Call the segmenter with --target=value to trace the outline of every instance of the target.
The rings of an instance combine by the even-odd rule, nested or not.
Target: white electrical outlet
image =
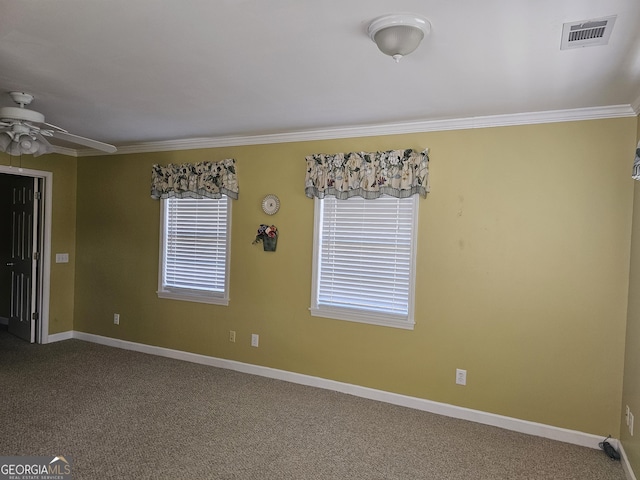
[[[630,411],[629,416],[629,431],[632,437],[634,434],[634,416]]]
[[[229,333],[229,341],[235,343],[236,339],[236,332],[232,330],[230,330]]]
[[[462,369],[456,369],[456,384],[461,385],[466,385],[466,379],[467,371]]]
[[[257,334],[252,334],[251,341],[251,346],[254,347],[258,347],[259,345],[259,335]]]
[[[120,319],[120,315],[116,313],[115,312],[113,319],[113,321],[115,325],[119,325]]]

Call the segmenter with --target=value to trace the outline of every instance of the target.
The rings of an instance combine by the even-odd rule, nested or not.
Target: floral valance
[[[179,198],[220,198],[223,194],[237,200],[239,192],[234,159],[226,159],[219,162],[204,162],[193,164],[171,164],[163,166],[157,164],[152,166],[152,174],[151,197],[155,199],[174,197]]]
[[[305,184],[305,194],[309,197],[323,198],[328,194],[343,200],[353,196],[360,196],[367,199],[377,198],[384,194],[400,198],[405,198],[415,194],[425,197],[429,190],[428,167],[428,150],[418,151],[409,149],[368,153],[360,152],[329,154],[316,154],[306,157],[307,169]]]

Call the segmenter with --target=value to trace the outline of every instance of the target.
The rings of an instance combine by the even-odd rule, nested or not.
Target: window
[[[315,200],[314,254],[311,313],[315,316],[413,329],[413,312],[415,281],[415,254],[416,246],[418,195],[403,199],[387,196],[366,200],[360,197],[352,197],[347,200],[337,200],[334,196]]]
[[[161,213],[161,228],[160,263],[158,297],[227,305],[229,298],[229,264],[231,201],[225,196],[219,199],[170,198],[162,200]]]

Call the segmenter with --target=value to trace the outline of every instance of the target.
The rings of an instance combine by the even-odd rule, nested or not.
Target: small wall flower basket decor
[[[261,224],[257,232],[256,238],[252,243],[254,244],[262,242],[264,251],[275,251],[277,244],[278,232],[277,228],[273,225],[269,226],[270,225]]]

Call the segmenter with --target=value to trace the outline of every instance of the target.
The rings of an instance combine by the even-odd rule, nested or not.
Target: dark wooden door
[[[38,239],[35,213],[37,180],[29,177],[6,175],[2,183],[4,195],[9,200],[1,203],[4,212],[0,217],[3,223],[0,229],[2,238],[0,242],[0,272],[3,299],[0,303],[0,307],[8,314],[9,332],[29,342],[35,342],[35,320],[34,293],[36,282],[37,262],[34,254]]]
[[[14,175],[0,174],[0,322],[7,325],[10,314],[10,305],[11,274],[10,270],[6,265],[9,260],[11,245],[10,225],[11,225],[10,205],[11,199],[11,182],[14,177]]]

